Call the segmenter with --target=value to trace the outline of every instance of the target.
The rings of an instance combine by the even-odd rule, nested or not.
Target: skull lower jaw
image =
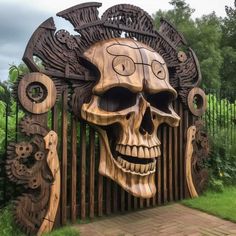
[[[131,194],[136,197],[149,198],[153,197],[156,193],[155,177],[156,165],[156,161],[154,158],[150,164],[143,165],[139,165],[140,166],[139,170],[135,169],[136,165],[134,166],[134,170],[125,166],[122,166],[121,162],[118,158],[123,159],[122,157],[118,157],[116,161],[111,152],[108,140],[108,136],[104,130],[99,129],[100,141],[100,154],[99,173],[110,178],[116,182],[124,189]],[[141,166],[146,167],[149,167],[149,170],[141,170]],[[125,159],[123,162],[124,163]]]

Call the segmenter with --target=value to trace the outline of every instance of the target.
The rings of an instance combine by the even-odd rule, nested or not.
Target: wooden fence
[[[159,128],[158,135],[161,141],[162,156],[157,160],[157,170],[155,178],[157,189],[157,195],[150,199],[141,199],[134,197],[126,192],[114,182],[98,173],[99,155],[98,135],[94,129],[84,122],[77,122],[68,111],[67,99],[69,90],[64,90],[62,99],[50,112],[49,123],[62,139],[59,139],[58,151],[61,165],[61,202],[57,217],[57,223],[64,225],[68,220],[73,222],[77,219],[93,218],[99,216],[108,215],[115,213],[129,211],[164,204],[168,202],[180,200],[189,196],[185,175],[185,160],[184,156],[186,139],[186,132],[188,127],[194,123],[194,117],[183,106],[178,100],[174,105],[174,109],[182,119],[178,128],[173,128],[163,125]],[[227,99],[223,100],[221,105],[216,106],[213,97],[222,97],[222,93],[211,90],[208,101],[208,111],[204,117],[207,129],[213,136],[218,125],[225,127],[226,132],[231,136],[231,141],[235,141],[235,136],[232,134],[235,129],[235,119],[236,103],[228,102],[235,100],[235,93],[224,94]],[[1,156],[1,177],[0,182],[1,186],[0,203],[2,205],[19,193],[12,188],[12,184],[9,183],[4,174],[4,164],[5,152]],[[9,141],[9,119],[7,113],[0,115],[5,116],[5,146]],[[10,135],[19,140],[17,126],[15,126],[15,133]],[[221,120],[223,110],[228,118],[228,122]],[[18,124],[18,108],[16,105],[16,111],[15,124]]]

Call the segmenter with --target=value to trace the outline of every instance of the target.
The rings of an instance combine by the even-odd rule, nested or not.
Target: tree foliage
[[[215,12],[203,16],[199,18],[194,19],[192,15],[195,11],[183,0],[172,0],[168,3],[172,4],[173,9],[166,11],[158,10],[153,16],[156,27],[158,28],[160,18],[164,18],[171,22],[176,27],[178,31],[182,32],[189,45],[195,52],[199,60],[200,65],[203,78],[203,87],[220,89],[218,88],[228,89],[236,86],[236,42],[236,2],[234,8],[226,6],[226,12],[227,16],[223,18],[216,16]]]

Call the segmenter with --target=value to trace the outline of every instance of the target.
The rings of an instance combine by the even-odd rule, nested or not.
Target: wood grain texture
[[[72,23],[77,33],[73,35],[63,29],[57,31],[52,17],[42,23],[33,34],[26,48],[23,59],[32,72],[17,81],[14,91],[17,98],[28,115],[20,123],[21,132],[27,136],[33,137],[32,142],[22,142],[9,145],[7,169],[8,175],[11,180],[31,189],[41,200],[38,205],[27,196],[21,196],[16,202],[14,212],[19,223],[26,233],[36,233],[47,211],[47,204],[51,203],[50,192],[52,177],[45,167],[46,158],[35,161],[34,168],[39,168],[31,175],[31,180],[25,180],[14,167],[13,162],[26,176],[27,168],[15,158],[23,155],[19,148],[25,150],[33,145],[35,150],[29,154],[36,158],[45,157],[46,151],[41,139],[48,134],[47,121],[47,114],[53,106],[53,128],[56,132],[61,127],[60,135],[61,145],[61,202],[59,208],[62,226],[70,219],[75,222],[78,210],[80,218],[100,216],[114,212],[136,209],[180,199],[186,197],[186,165],[184,157],[187,141],[184,137],[189,126],[183,111],[189,112],[189,121],[204,113],[206,106],[205,94],[198,88],[201,76],[197,58],[192,49],[186,47],[187,43],[181,34],[167,20],[161,19],[159,30],[155,29],[153,20],[146,12],[139,8],[128,4],[121,4],[108,8],[101,17],[98,11],[101,3],[83,3],[56,14]],[[192,174],[194,187],[199,191],[203,189],[207,176],[201,161],[207,154],[207,137],[202,130],[197,128],[196,139],[193,143]],[[96,128],[100,136],[100,157],[98,148],[94,141],[94,133],[90,129],[90,135],[86,137],[86,123]],[[77,145],[76,123],[78,119],[82,122],[80,128],[80,155],[77,157]],[[170,129],[159,125],[166,123],[170,126],[177,126],[179,118],[174,111],[182,118],[179,128]],[[62,112],[56,110],[55,102],[62,96]],[[42,68],[36,64],[34,57],[41,58]],[[71,127],[68,121],[69,111],[73,117]],[[173,111],[171,104],[179,96]],[[79,179],[77,179],[77,160],[79,165]],[[66,156],[71,146],[71,159]],[[37,185],[42,189],[38,193]],[[184,52],[178,49],[187,48]],[[71,184],[67,183],[71,176]],[[88,149],[90,155],[85,155]],[[103,175],[111,179],[106,180]],[[52,226],[45,226],[48,230]],[[200,101],[194,103],[196,98]],[[67,171],[68,166],[71,172]],[[114,184],[111,180],[119,184]]]
[[[40,114],[48,112],[54,105],[56,101],[56,97],[57,93],[56,88],[53,81],[47,76],[41,73],[38,73],[34,72],[36,73],[31,73],[24,76],[20,81],[18,85],[18,98],[23,108],[29,112],[35,114]]]
[[[173,169],[173,160],[174,156],[173,149],[173,141],[172,143],[173,137],[173,129],[169,127],[168,130],[168,165],[167,163],[168,169],[167,167],[168,173],[168,178],[167,182],[168,188],[168,201],[173,201],[173,170],[175,167]]]
[[[197,87],[194,87],[189,93],[187,99],[188,103],[188,107],[192,114],[199,117],[200,116],[202,116],[205,112],[207,108],[207,101],[205,93],[203,90]]]
[[[53,182],[50,188],[50,197],[48,202],[49,208],[48,206],[47,212],[44,217],[44,219],[37,233],[38,236],[51,231],[54,225],[55,220],[58,207],[59,206],[60,192],[61,187],[60,182],[60,166],[57,151],[58,136],[57,135],[54,131],[50,131],[44,138],[45,143],[45,147],[48,151],[47,160],[48,166],[52,174],[53,178]]]
[[[67,112],[68,104],[67,105],[68,90],[66,87],[62,95],[62,125],[61,123],[62,131],[62,142],[61,149],[62,147],[61,153],[62,157],[61,158],[61,204],[61,220],[63,226],[67,223],[67,178],[68,158],[67,154],[68,140],[68,116]]]
[[[80,183],[81,187],[79,188],[81,189],[80,196],[80,213],[81,219],[85,219],[86,215],[86,124],[83,122],[81,122],[80,125],[80,135],[81,139],[80,148],[80,166],[81,170]]]
[[[193,147],[192,142],[195,140],[196,128],[195,126],[190,126],[187,131],[187,140],[185,152],[186,168],[186,177],[187,181],[188,189],[192,198],[197,197],[198,197],[198,194],[195,188],[192,177],[192,163]]]
[[[72,223],[75,223],[77,218],[77,198],[76,200],[77,194],[76,195],[77,191],[77,122],[74,117],[72,117],[71,122],[72,127],[71,128],[71,219]]]
[[[89,193],[89,217],[92,218],[94,217],[94,210],[95,206],[94,204],[95,186],[95,134],[94,130],[90,127],[89,132],[89,138],[90,142],[89,143],[89,147],[90,169],[89,173],[90,175]]]

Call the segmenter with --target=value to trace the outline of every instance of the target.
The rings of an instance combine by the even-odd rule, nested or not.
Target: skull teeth
[[[116,151],[123,155],[136,157],[143,158],[154,158],[159,157],[161,153],[160,150],[159,146],[149,147],[137,146],[119,145],[119,143],[116,147]]]
[[[118,164],[119,162],[120,169],[121,167],[124,172],[130,172],[134,174],[141,174],[139,175],[149,174],[155,172],[156,166],[156,161],[155,159],[152,163],[144,164],[139,164],[131,163],[125,160],[121,157],[120,156],[117,159]]]

